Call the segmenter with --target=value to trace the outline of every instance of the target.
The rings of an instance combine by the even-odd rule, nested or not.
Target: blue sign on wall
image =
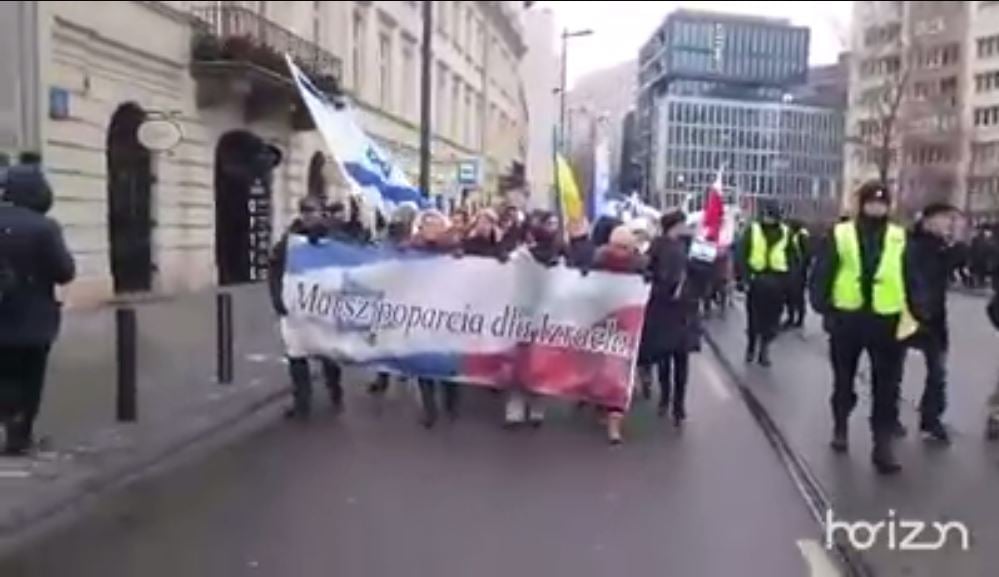
[[[70,94],[68,90],[54,86],[49,88],[49,117],[52,119],[65,119],[69,118],[70,112]]]
[[[477,160],[469,160],[459,162],[458,167],[458,179],[459,184],[478,184],[479,180],[479,164]]]

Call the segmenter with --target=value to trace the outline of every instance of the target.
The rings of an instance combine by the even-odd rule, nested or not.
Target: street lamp
[[[560,98],[560,114],[558,134],[558,148],[565,152],[565,133],[567,66],[567,40],[571,38],[593,35],[593,31],[589,29],[578,30],[570,32],[568,29],[563,29],[561,37],[562,42],[561,63],[561,71],[560,84],[558,90]],[[560,227],[564,229],[564,216],[562,212],[561,184],[556,176],[555,202],[556,212],[559,221]]]
[[[564,151],[565,145],[565,127],[567,79],[567,46],[569,38],[573,38],[592,35],[594,30],[588,29],[579,30],[570,32],[568,29],[564,29],[561,36],[562,42],[562,61],[560,85],[559,89],[560,99],[560,120],[559,145]]]

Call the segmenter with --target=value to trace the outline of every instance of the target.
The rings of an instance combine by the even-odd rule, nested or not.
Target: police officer
[[[791,247],[789,229],[781,220],[780,208],[775,202],[767,201],[762,204],[760,219],[749,226],[744,235],[737,260],[737,273],[740,290],[746,290],[748,284],[747,307],[747,345],[745,359],[747,363],[758,361],[761,366],[767,367],[771,365],[769,350],[770,344],[776,336],[784,303],[788,277]]]
[[[857,193],[859,213],[855,219],[837,224],[825,245],[819,252],[811,285],[812,306],[824,319],[824,326],[830,337],[830,358],[835,379],[831,401],[834,426],[831,448],[840,453],[848,451],[848,419],[856,403],[855,380],[861,354],[867,352],[871,361],[873,402],[870,423],[874,439],[872,461],[879,474],[893,474],[901,470],[893,450],[893,434],[897,422],[902,353],[901,337],[909,336],[907,289],[904,269],[906,232],[902,227],[889,222],[890,196],[883,183],[872,181],[861,186]]]
[[[806,310],[805,297],[808,275],[811,263],[810,233],[800,220],[792,219],[789,223],[792,262],[790,268],[787,290],[787,317],[785,321],[785,328],[803,328]]]

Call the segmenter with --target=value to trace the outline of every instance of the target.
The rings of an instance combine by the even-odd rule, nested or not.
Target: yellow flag
[[[563,213],[567,220],[579,219],[583,217],[583,203],[570,166],[560,154],[556,156],[557,182]]]

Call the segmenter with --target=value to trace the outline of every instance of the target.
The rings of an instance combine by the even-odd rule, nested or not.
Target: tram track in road
[[[726,374],[730,382],[734,385],[753,419],[758,425],[803,499],[813,519],[819,527],[824,527],[825,514],[832,506],[828,493],[802,456],[793,449],[787,438],[758,397],[746,383],[710,332],[705,330],[705,340],[710,347],[713,360]],[[842,577],[876,577],[876,573],[861,553],[834,542],[830,551],[843,569]],[[830,562],[823,561],[820,553],[826,554],[824,546],[812,540],[800,540],[796,544],[809,566],[813,577],[825,577],[841,573],[829,573]]]

